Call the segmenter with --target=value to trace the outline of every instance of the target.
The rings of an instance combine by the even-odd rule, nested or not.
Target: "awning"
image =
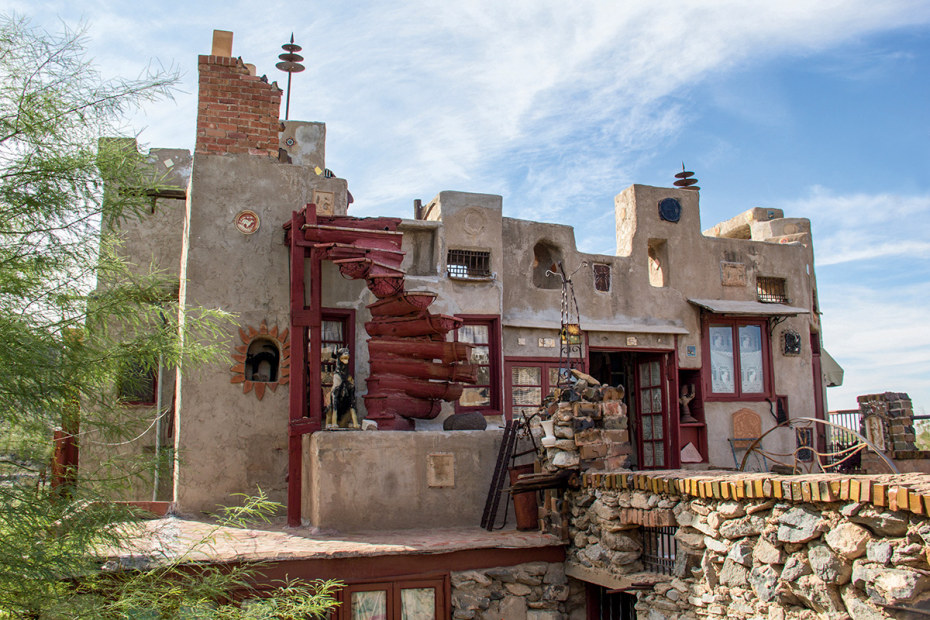
[[[705,299],[688,299],[692,304],[717,314],[736,315],[769,316],[795,316],[799,314],[809,314],[809,310],[778,303],[764,303],[756,301],[740,301]]]
[[[670,334],[685,335],[690,333],[684,326],[671,323],[664,323],[650,322],[645,319],[639,320],[619,317],[614,321],[589,321],[581,317],[580,324],[583,331],[590,332],[613,332],[651,334]],[[503,315],[502,320],[503,327],[557,330],[561,328],[559,318],[554,318]]]
[[[844,376],[844,370],[826,350],[821,347],[821,370],[825,387],[836,387],[842,385]]]

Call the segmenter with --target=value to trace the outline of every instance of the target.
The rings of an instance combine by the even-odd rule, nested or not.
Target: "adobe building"
[[[478,526],[507,422],[539,412],[569,366],[623,392],[624,428],[614,428],[613,443],[572,464],[593,475],[620,471],[736,469],[744,445],[790,417],[825,418],[824,366],[834,364],[823,350],[809,220],[757,207],[702,231],[697,188],[630,186],[615,197],[616,255],[592,255],[577,250],[572,226],[506,218],[502,196],[444,190],[424,205],[417,201],[412,218],[354,218],[347,183],[325,168],[325,124],[279,119],[281,90],[231,54],[231,38],[218,33],[211,56],[200,56],[196,151],[152,149],[148,159],[175,187],[159,196],[149,220],[122,228],[128,258],[138,265],[154,264],[177,274],[182,317],[186,308],[219,308],[235,314],[238,323],[225,333],[226,362],[179,372],[165,368],[162,381],[134,406],[141,423],[152,418],[152,405],[171,403],[173,418],[158,441],[175,455],[172,470],[153,492],[187,515],[213,512],[235,493],[254,493],[257,486],[286,505],[289,525],[345,532]],[[561,563],[569,525],[566,519],[562,536],[524,539],[508,555],[493,541],[455,566],[467,571],[535,562]],[[347,348],[361,430],[327,429],[325,411],[337,371],[333,353]],[[825,442],[808,430],[781,428],[764,436],[764,449],[784,453]],[[478,411],[488,422],[488,430],[442,430],[447,419]],[[394,579],[403,574],[386,569],[370,578]],[[602,574],[589,580],[606,588],[616,584]],[[133,490],[139,500],[154,493],[143,486]],[[568,588],[558,604],[567,615]],[[584,488],[595,489],[603,480],[592,478]]]
[[[228,362],[180,373],[166,370],[159,391],[162,403],[173,403],[174,419],[164,445],[174,444],[177,457],[172,484],[161,483],[183,512],[211,511],[232,493],[248,492],[258,486],[320,528],[359,512],[346,506],[330,514],[318,504],[340,503],[333,497],[359,497],[360,485],[393,487],[415,512],[446,509],[449,522],[472,522],[474,514],[462,508],[484,497],[487,465],[497,453],[495,427],[538,410],[566,363],[561,266],[577,305],[573,363],[603,383],[625,388],[633,469],[734,467],[733,441],[747,432],[733,427],[734,412],[751,412],[756,436],[790,416],[824,418],[823,354],[809,220],[785,217],[781,210],[756,208],[702,231],[698,190],[632,185],[615,197],[616,256],[580,253],[571,226],[507,218],[501,196],[444,190],[408,218],[351,218],[347,183],[325,169],[325,124],[279,120],[281,90],[230,54],[231,37],[199,60],[200,88],[195,152],[152,148],[148,158],[175,188],[162,193],[148,221],[123,225],[124,249],[133,264],[157,266],[178,274],[181,307],[219,308],[235,314],[238,324],[227,332]],[[417,433],[323,432],[324,395],[332,381],[332,350],[349,348],[358,419],[381,430],[413,430]],[[435,450],[454,454],[457,491],[426,500],[424,458]],[[405,337],[470,345],[427,354],[403,350],[404,312],[429,315],[427,332]],[[493,429],[484,433],[440,433],[444,418],[475,410],[484,415]],[[786,428],[765,437],[767,450],[794,451],[799,438]],[[398,370],[395,357],[408,355],[424,364]],[[393,309],[385,302],[398,296],[421,308]],[[687,395],[689,416],[682,422],[679,398]],[[331,466],[340,469],[339,484],[327,480]],[[410,458],[387,457],[400,448]],[[475,487],[463,495],[461,483]]]

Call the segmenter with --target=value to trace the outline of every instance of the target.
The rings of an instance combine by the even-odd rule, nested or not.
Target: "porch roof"
[[[809,310],[780,303],[766,303],[755,301],[718,300],[714,299],[689,299],[688,301],[692,304],[717,314],[764,316],[795,316],[801,314],[809,314]]]
[[[590,332],[614,332],[652,334],[688,334],[689,330],[683,326],[672,323],[651,323],[646,319],[619,317],[613,321],[593,321],[580,317],[580,323],[582,330]],[[558,317],[551,318],[534,316],[506,315],[502,316],[502,323],[504,327],[559,330],[561,325]]]

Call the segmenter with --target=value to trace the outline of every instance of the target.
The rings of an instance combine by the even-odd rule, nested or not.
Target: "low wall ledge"
[[[637,490],[659,494],[690,496],[697,498],[728,500],[772,499],[805,503],[860,502],[895,511],[906,511],[930,517],[930,475],[917,473],[877,475],[822,474],[782,475],[767,473],[679,470],[657,470],[646,472],[613,472],[583,473],[582,487],[598,489]]]

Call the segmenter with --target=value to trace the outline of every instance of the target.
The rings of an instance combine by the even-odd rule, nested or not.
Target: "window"
[[[638,616],[635,607],[637,600],[636,595],[630,592],[619,591],[590,583],[586,583],[586,598],[587,618],[594,620],[625,620],[634,619]]]
[[[508,360],[505,367],[505,376],[509,381],[508,388],[507,409],[506,413],[508,419],[516,419],[523,415],[529,416],[539,410],[543,399],[557,386],[559,378],[559,361]]]
[[[157,369],[146,367],[142,362],[128,362],[122,372],[118,384],[119,399],[125,404],[136,405],[155,405],[157,400]]]
[[[641,538],[643,546],[642,557],[644,571],[663,574],[672,575],[676,557],[677,547],[675,535],[678,528],[674,526],[664,527],[641,527]]]
[[[765,320],[713,319],[706,323],[704,337],[705,361],[705,393],[710,399],[727,400],[752,399],[761,400],[770,395],[769,382],[769,340]]]
[[[786,281],[784,278],[758,276],[756,281],[757,283],[757,300],[764,303],[788,303],[789,301],[787,294]]]
[[[595,290],[609,293],[611,284],[611,274],[610,265],[596,263],[593,265],[594,281]]]
[[[447,270],[449,278],[462,279],[486,279],[491,277],[490,258],[490,252],[486,251],[465,250],[459,249],[449,249],[447,257]]]
[[[500,327],[499,317],[475,316],[460,316],[465,324],[454,332],[454,341],[473,344],[468,362],[476,366],[477,382],[471,385],[466,385],[456,405],[456,412],[479,411],[487,415],[498,415],[500,411]]]
[[[448,577],[443,576],[428,578],[412,578],[400,580],[357,584],[350,584],[336,595],[341,604],[333,616],[338,620],[431,620],[435,618],[449,617],[450,612],[447,608],[446,596]]]

